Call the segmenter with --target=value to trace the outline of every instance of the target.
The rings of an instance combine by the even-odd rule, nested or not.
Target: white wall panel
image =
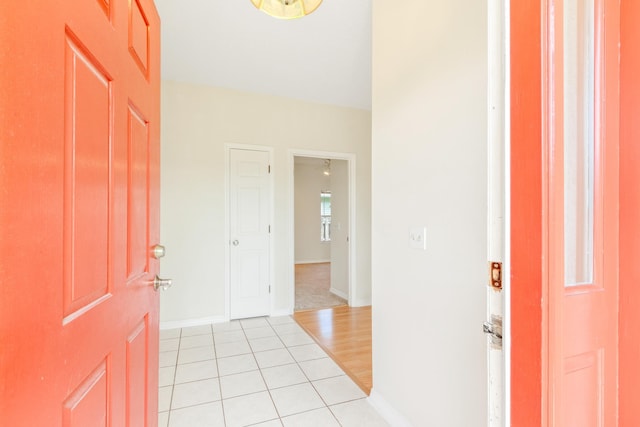
[[[397,425],[465,427],[486,425],[486,348],[481,326],[485,317],[487,183],[487,9],[486,2],[471,0],[406,0],[400,8],[396,2],[374,1],[373,22],[372,176],[373,375],[374,403],[393,416]],[[408,238],[410,228],[426,226],[426,250],[409,248]]]

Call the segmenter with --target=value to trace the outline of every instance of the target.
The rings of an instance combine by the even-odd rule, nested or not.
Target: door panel
[[[149,41],[150,27],[149,22],[145,10],[140,0],[129,0],[129,30],[128,34],[129,46],[129,50],[133,58],[146,78],[148,78],[148,67],[150,50],[149,49],[150,39]]]
[[[603,401],[603,390],[600,384],[604,384],[603,351],[594,351],[566,358],[564,364],[564,370],[565,380],[562,399],[566,402],[571,402],[571,406],[580,408],[580,410],[564,411],[564,419],[560,426],[597,426],[602,425],[604,412]]]
[[[4,54],[0,56],[0,152],[3,162],[0,172],[0,332],[0,424],[15,426],[50,426],[155,425],[157,419],[158,295],[149,284],[158,270],[158,261],[150,257],[150,246],[159,243],[159,19],[152,0],[71,0],[63,2],[39,2],[27,5],[11,2],[0,3],[0,40]],[[141,69],[128,44],[133,24],[144,27],[135,34],[134,50],[145,58]],[[138,14],[144,23],[129,17]]]
[[[112,137],[111,114],[113,103],[111,92],[111,81],[100,64],[90,58],[86,48],[80,46],[74,36],[67,32],[65,43],[65,107],[64,224],[64,315],[68,316],[105,296],[108,291],[107,261],[109,248],[108,235],[109,209],[109,176],[111,147],[109,142]]]
[[[264,284],[261,279],[266,273],[261,250],[252,251],[250,250],[244,250],[238,258],[238,290],[237,295],[239,299],[255,298],[259,298]]]
[[[129,104],[128,108],[127,169],[128,173],[127,214],[127,277],[129,281],[140,277],[148,272],[149,249],[148,234],[148,206],[147,195],[149,191],[149,161],[148,157],[149,149],[149,123],[134,105]]]
[[[146,403],[149,399],[149,395],[147,387],[147,360],[148,338],[147,317],[141,322],[127,338],[126,347],[126,412],[127,426],[131,427],[148,425],[145,410]]]
[[[549,85],[549,181],[549,313],[550,331],[562,331],[549,335],[549,389],[552,426],[600,426],[615,425],[617,418],[617,386],[618,352],[617,343],[618,283],[617,279],[618,257],[618,157],[619,77],[618,52],[619,30],[619,2],[610,0],[566,0],[553,2],[550,11],[552,55],[549,59],[551,78]]]
[[[230,181],[229,213],[230,221],[230,313],[231,319],[261,316],[270,314],[270,191],[269,168],[269,152],[263,151],[232,149],[230,153]]]
[[[109,413],[108,382],[109,374],[107,370],[108,363],[104,360],[70,395],[63,404],[63,427],[78,427],[91,426],[106,427],[109,420]]]

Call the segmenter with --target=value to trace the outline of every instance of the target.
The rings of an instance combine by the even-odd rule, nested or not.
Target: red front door
[[[640,11],[635,0],[545,0],[511,3],[511,159],[512,275],[511,426],[637,426],[640,421],[637,399],[640,388],[638,362],[638,342],[640,326],[640,272],[638,239],[640,206],[638,183],[640,172],[638,109],[640,59],[638,21]],[[587,139],[591,131],[592,144],[579,147],[574,142]]]
[[[543,355],[548,369],[547,401],[549,426],[584,427],[616,426],[618,416],[618,304],[619,116],[619,64],[620,4],[618,0],[551,0],[544,11],[548,23],[544,35],[549,50],[544,54],[548,79],[543,85],[543,125],[542,150],[546,159],[543,165],[543,234],[547,237],[543,249],[543,286],[547,287],[548,313],[548,348]]]
[[[150,284],[158,269],[158,262],[149,254],[159,235],[159,20],[153,0],[69,0],[29,2],[2,1],[0,10],[0,426],[154,426],[157,422],[158,295]]]

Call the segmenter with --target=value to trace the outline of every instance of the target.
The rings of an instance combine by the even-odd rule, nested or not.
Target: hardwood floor
[[[363,307],[353,308],[346,306],[327,309],[295,312],[294,318],[353,380],[368,396],[372,387],[372,360],[371,353],[372,349],[371,326],[371,307]]]

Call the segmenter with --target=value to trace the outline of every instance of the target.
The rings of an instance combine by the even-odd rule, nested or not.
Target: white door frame
[[[487,321],[493,313],[502,314],[502,351],[492,350],[488,345],[487,360],[488,421],[486,425],[490,427],[502,427],[510,425],[511,370],[510,357],[511,353],[510,266],[511,235],[510,200],[510,67],[510,0],[489,0],[488,5],[488,86],[488,204],[487,227],[488,245],[487,249],[488,261],[502,262],[502,292],[496,292],[488,288],[487,293]]]
[[[357,259],[356,254],[357,240],[356,225],[356,155],[352,153],[329,152],[323,151],[290,149],[288,152],[289,158],[288,164],[289,174],[289,219],[290,217],[288,235],[289,265],[288,286],[291,297],[290,302],[290,312],[293,313],[295,309],[295,198],[294,186],[295,182],[294,170],[295,168],[295,157],[306,157],[336,160],[346,160],[348,164],[348,197],[349,203],[348,212],[348,219],[349,239],[348,243],[349,255],[348,259],[349,273],[349,288],[348,302],[349,306],[353,306],[358,301],[357,294],[356,279],[357,275],[355,261]]]
[[[227,143],[225,146],[225,179],[224,183],[225,201],[225,234],[224,238],[225,252],[225,321],[230,321],[230,213],[230,154],[232,149],[248,150],[268,152],[271,169],[269,176],[270,193],[269,198],[270,207],[269,212],[269,222],[271,225],[271,235],[269,241],[269,278],[271,287],[270,300],[270,314],[274,309],[275,282],[274,259],[274,242],[275,238],[274,227],[274,195],[275,191],[274,184],[274,151],[273,147],[267,146],[243,144]]]
[[[510,72],[511,68],[511,33],[510,6],[511,0],[502,0],[503,18],[501,22],[504,41],[503,53],[504,57],[504,113],[503,163],[504,173],[504,238],[503,287],[504,308],[503,329],[504,391],[504,426],[511,426],[511,284],[510,280],[511,274],[511,166],[511,78]]]

